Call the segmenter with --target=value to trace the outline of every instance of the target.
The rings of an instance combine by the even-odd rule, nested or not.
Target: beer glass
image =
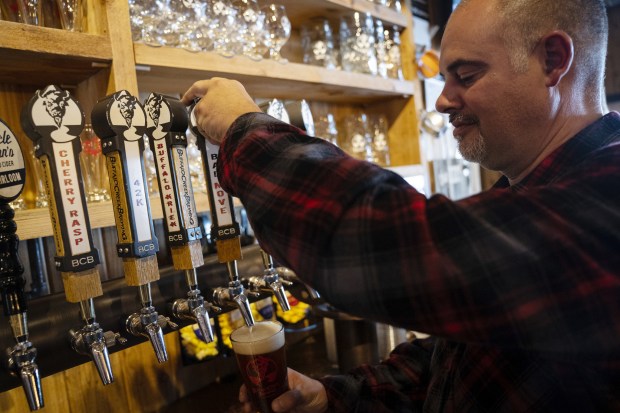
[[[255,408],[264,413],[272,413],[271,404],[273,400],[289,389],[288,384],[285,349],[285,338],[283,325],[276,321],[261,321],[251,327],[243,326],[232,332],[230,338],[232,345],[243,380]]]

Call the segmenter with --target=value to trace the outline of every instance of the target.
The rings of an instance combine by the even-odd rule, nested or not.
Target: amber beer
[[[245,384],[254,406],[264,413],[272,413],[271,404],[273,400],[283,393],[288,390],[288,385],[285,348],[285,339],[283,326],[279,322],[273,321],[264,321],[256,323],[253,327],[243,326],[234,331],[230,336],[233,349],[236,355],[239,368]]]

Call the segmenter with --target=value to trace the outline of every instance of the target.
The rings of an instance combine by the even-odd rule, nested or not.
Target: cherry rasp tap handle
[[[194,111],[196,101],[189,109],[190,117],[189,115],[190,129],[197,138],[197,144],[203,156],[203,164],[204,172],[207,182],[208,195],[212,221],[211,236],[216,243],[218,258],[220,262],[229,262],[235,260],[240,260],[242,256],[240,244],[240,229],[239,225],[236,221],[232,197],[221,188],[217,174],[217,165],[219,146],[213,144],[201,134],[197,126]]]
[[[102,295],[101,282],[96,267],[99,263],[99,255],[93,244],[90,224],[83,186],[79,158],[81,147],[79,136],[84,126],[84,115],[77,101],[72,98],[68,92],[54,85],[50,85],[36,92],[23,109],[21,115],[22,128],[28,137],[34,141],[35,155],[41,163],[45,188],[49,198],[49,209],[56,249],[56,266],[61,272],[67,300],[71,302],[78,302]]]
[[[129,286],[138,286],[159,279],[156,256],[159,246],[154,230],[145,175],[143,153],[145,148],[143,137],[146,131],[146,115],[139,101],[127,91],[121,90],[100,100],[94,107],[91,114],[91,120],[94,132],[101,138],[102,151],[106,158],[118,238],[117,252],[124,262],[126,279]]]
[[[23,154],[15,136],[8,126],[0,118],[0,292],[3,305],[4,315],[9,316],[26,312],[27,308],[23,290],[24,280],[22,276],[24,269],[18,257],[18,251],[19,239],[16,233],[17,226],[14,220],[14,212],[8,203],[18,198],[23,189],[26,177]]]
[[[198,267],[204,264],[200,242],[203,235],[198,219],[191,180],[187,150],[187,140],[186,133],[188,126],[188,115],[185,107],[178,99],[160,94],[152,93],[147,99],[144,104],[147,115],[147,134],[156,163],[162,209],[166,224],[165,229],[167,243],[171,246],[174,269],[190,269]]]

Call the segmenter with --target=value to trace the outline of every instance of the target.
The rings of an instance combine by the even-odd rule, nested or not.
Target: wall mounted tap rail
[[[91,119],[94,131],[100,137],[102,144],[102,151],[105,156],[112,197],[118,241],[116,250],[118,256],[122,258],[126,285],[138,287],[141,306],[140,311],[132,314],[126,320],[126,329],[130,334],[149,338],[159,363],[167,361],[168,357],[162,329],[167,326],[177,327],[170,319],[158,314],[153,304],[151,284],[160,279],[156,253],[159,248],[153,225],[145,173],[143,154],[145,148],[143,139],[147,126],[146,115],[139,100],[123,89],[99,101],[92,110]]]
[[[38,366],[35,361],[37,353],[36,349],[29,340],[29,333],[27,319],[27,305],[23,289],[25,281],[22,276],[24,269],[19,259],[18,254],[19,239],[16,233],[17,226],[14,220],[14,212],[9,203],[19,197],[25,182],[25,165],[22,151],[14,134],[4,122],[0,119],[0,295],[3,305],[4,315],[8,318],[16,345],[7,349],[9,371],[20,379],[31,411],[44,407],[44,402]]]
[[[239,278],[237,260],[242,259],[240,239],[240,228],[235,217],[232,197],[221,188],[216,171],[219,146],[210,143],[200,132],[196,124],[194,113],[195,103],[189,108],[189,117],[190,129],[197,138],[197,144],[202,154],[204,173],[207,183],[207,189],[212,221],[211,236],[215,242],[219,261],[226,264],[230,280],[227,287],[219,287],[214,290],[213,297],[214,302],[219,306],[234,305],[238,307],[248,327],[255,324],[247,294]]]
[[[187,144],[188,115],[185,107],[178,99],[154,93],[147,98],[144,105],[147,115],[147,134],[155,159],[163,214],[165,218],[165,233],[167,243],[170,247],[174,269],[184,271],[188,288],[187,298],[176,299],[172,305],[172,312],[177,318],[194,320],[198,325],[205,342],[213,342],[213,334],[207,308],[215,309],[202,296],[198,286],[196,268],[204,265],[201,242],[203,236],[196,211],[193,189],[190,177]]]
[[[36,92],[23,109],[21,115],[22,128],[28,137],[34,141],[35,156],[41,161],[44,183],[49,199],[49,209],[56,250],[55,263],[62,277],[66,300],[72,303],[79,303],[83,327],[79,329],[70,331],[71,346],[79,353],[90,356],[94,362],[104,385],[112,383],[114,379],[109,357],[108,346],[117,341],[124,342],[117,333],[103,331],[97,322],[93,299],[102,295],[102,286],[98,270],[99,258],[98,251],[94,248],[78,156],[81,149],[79,136],[84,126],[84,114],[77,101],[72,98],[68,92],[54,85],[50,85]]]

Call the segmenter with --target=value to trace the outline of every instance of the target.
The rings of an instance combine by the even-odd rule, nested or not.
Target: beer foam
[[[285,342],[285,338],[284,333],[278,334],[283,328],[281,324],[269,321],[256,322],[253,327],[243,326],[234,331],[230,336],[234,351],[239,354],[245,355],[264,354],[272,352],[284,346]]]

